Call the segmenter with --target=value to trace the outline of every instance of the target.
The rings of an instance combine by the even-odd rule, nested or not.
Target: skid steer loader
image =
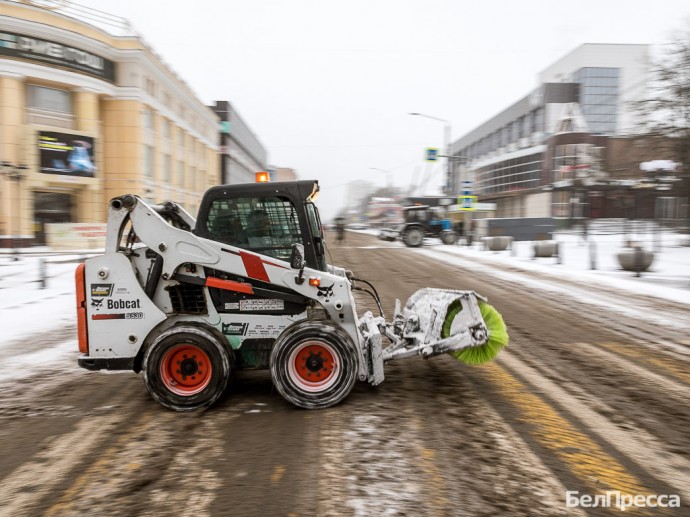
[[[85,261],[76,270],[79,366],[92,370],[130,370],[143,373],[144,382],[153,398],[168,408],[180,411],[207,408],[223,394],[233,369],[269,369],[276,389],[286,400],[301,408],[325,408],[344,400],[358,380],[376,385],[384,381],[384,362],[411,356],[431,357],[443,353],[463,354],[492,344],[484,300],[472,291],[420,289],[401,307],[397,301],[393,320],[386,323],[376,289],[344,269],[327,264],[319,212],[313,202],[319,189],[317,180],[216,186],[204,193],[196,220],[178,204],[169,202],[155,206],[134,195],[119,196],[109,202],[105,253]],[[381,315],[357,314],[352,290],[367,290],[375,299]],[[505,331],[502,320],[494,327],[501,336]]]

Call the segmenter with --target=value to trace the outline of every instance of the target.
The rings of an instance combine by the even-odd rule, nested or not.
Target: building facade
[[[220,158],[222,183],[227,184],[254,182],[255,172],[267,170],[267,151],[230,102],[226,101],[215,101],[212,109],[220,119]]]
[[[454,142],[451,147],[452,169],[456,185],[471,185],[472,192],[480,201],[496,204],[495,217],[622,217],[627,201],[621,199],[634,195],[625,190],[630,186],[623,180],[641,177],[639,164],[647,160],[657,160],[665,157],[653,155],[654,146],[641,146],[632,103],[643,98],[647,85],[650,63],[648,45],[583,44],[539,74],[539,84],[531,93]],[[597,183],[606,184],[606,188],[591,188]],[[607,194],[606,189],[617,192]]]
[[[176,200],[192,213],[196,212],[202,192],[221,181],[218,157],[218,118],[139,36],[131,33],[119,35],[86,22],[72,14],[19,2],[0,0],[0,160],[3,176],[0,180],[0,243],[19,240],[23,245],[44,243],[46,224],[60,222],[101,223],[105,221],[107,200],[125,193],[135,193],[151,201]],[[126,32],[126,21],[114,18]]]

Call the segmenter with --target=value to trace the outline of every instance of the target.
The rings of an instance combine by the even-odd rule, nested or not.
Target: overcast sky
[[[430,186],[441,184],[440,165],[433,167],[423,161],[425,147],[442,147],[444,123],[407,114],[415,111],[450,121],[453,141],[521,98],[537,86],[537,74],[582,43],[637,43],[662,44],[687,22],[690,6],[688,0],[582,0],[576,3],[541,0],[464,0],[195,0],[82,0],[78,3],[126,18],[151,46],[191,87],[202,101],[230,100],[266,148],[272,165],[296,169],[301,179],[319,179],[323,190],[319,204],[324,220],[331,218],[341,202],[346,182],[363,178],[383,187],[387,175],[371,168],[388,170],[395,186],[408,187],[416,175],[432,175]]]

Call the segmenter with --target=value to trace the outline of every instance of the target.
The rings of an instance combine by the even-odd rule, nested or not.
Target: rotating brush
[[[478,301],[480,311],[489,333],[489,338],[486,344],[476,347],[471,347],[449,353],[456,359],[467,364],[474,365],[480,365],[491,361],[497,356],[501,349],[508,345],[509,339],[506,326],[500,313],[492,306],[482,301]],[[451,326],[454,318],[462,309],[461,303],[457,302],[450,305],[441,330],[441,337],[446,339],[450,334]]]

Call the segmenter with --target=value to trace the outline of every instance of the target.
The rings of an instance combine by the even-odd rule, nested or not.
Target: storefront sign
[[[54,250],[73,250],[102,249],[105,244],[107,229],[106,223],[47,223],[45,227],[47,245]],[[112,294],[112,288],[106,293],[103,291],[98,291],[95,296],[103,296]],[[99,286],[104,287],[109,284],[94,284],[94,286]]]
[[[16,33],[8,32],[0,32],[0,56],[4,56],[55,65],[91,75],[115,83],[114,62],[86,51],[47,40],[24,36]]]
[[[38,131],[38,144],[40,160],[40,172],[50,174],[71,175],[85,177],[93,177],[96,170],[94,159],[94,139],[91,137],[53,132]]]

